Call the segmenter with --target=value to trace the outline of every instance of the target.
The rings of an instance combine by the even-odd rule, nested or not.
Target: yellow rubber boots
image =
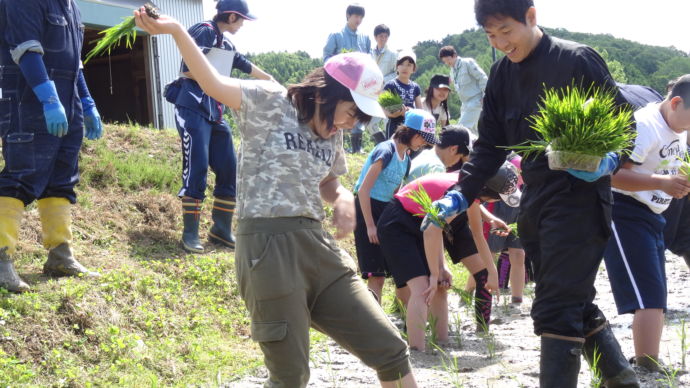
[[[98,273],[90,271],[78,262],[73,256],[70,245],[72,236],[71,231],[71,221],[70,204],[68,200],[64,198],[51,197],[37,200],[39,213],[41,221],[43,234],[43,246],[49,250],[48,257],[43,269],[44,274],[51,276],[80,276],[96,277],[100,276]]]
[[[24,210],[24,205],[22,201],[11,197],[0,197],[0,287],[4,288],[12,292],[22,292],[29,291],[30,287],[20,278],[13,266],[12,257],[16,249],[18,234]]]

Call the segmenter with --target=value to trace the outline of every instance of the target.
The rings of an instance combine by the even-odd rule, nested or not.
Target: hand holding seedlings
[[[170,17],[161,14],[158,18],[154,18],[149,15],[144,7],[141,7],[138,11],[134,10],[134,19],[137,27],[138,27],[152,35],[167,34],[175,35],[177,33],[184,30],[181,24],[176,20]]]
[[[679,199],[684,197],[690,193],[690,182],[686,176],[681,174],[682,175],[671,175],[657,176],[662,180],[661,184],[661,188],[664,192],[673,197]]]
[[[489,222],[491,226],[490,233],[494,234],[501,237],[504,237],[511,233],[512,229],[509,225],[505,224],[505,222],[500,219],[496,218],[489,221]]]

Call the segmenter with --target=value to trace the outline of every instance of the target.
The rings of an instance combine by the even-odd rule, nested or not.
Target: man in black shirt
[[[523,193],[518,228],[526,254],[533,261],[536,285],[532,313],[535,333],[541,337],[540,387],[576,387],[582,352],[590,362],[597,352],[600,356],[597,366],[602,373],[604,387],[639,387],[636,376],[623,354],[603,314],[593,302],[595,294],[594,281],[610,234],[612,194],[610,188],[610,174],[618,168],[618,157],[614,154],[607,155],[596,172],[550,170],[545,154],[522,159],[522,172],[526,187]],[[533,0],[474,0],[477,22],[483,27],[492,46],[504,53],[505,57],[492,65],[483,103],[483,110],[479,122],[479,138],[474,147],[470,162],[464,164],[458,185],[443,198],[435,203],[444,216],[449,216],[465,210],[475,198],[487,179],[494,175],[508,153],[508,147],[539,138],[530,125],[529,117],[537,112],[539,102],[546,88],[562,88],[575,84],[587,88],[591,85],[617,91],[616,102],[623,105],[626,101],[619,93],[603,59],[593,49],[580,44],[551,37],[537,26]]]

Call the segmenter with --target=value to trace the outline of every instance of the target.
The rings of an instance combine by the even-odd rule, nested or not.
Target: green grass
[[[145,128],[126,127],[112,133],[113,137],[110,141],[97,141],[85,143],[80,162],[82,167],[81,175],[82,185],[102,189],[116,186],[127,191],[133,191],[145,189],[153,189],[163,192],[173,193],[178,189],[181,161],[178,149],[169,145],[177,139],[177,134],[172,131],[158,131]]]
[[[179,139],[175,132],[120,125],[106,125],[104,138],[98,141],[85,141],[81,156],[81,182],[78,188],[79,204],[73,211],[74,252],[84,264],[101,272],[104,277],[93,280],[65,278],[55,280],[42,277],[40,271],[46,252],[40,245],[40,223],[34,206],[27,207],[15,266],[34,291],[16,296],[0,290],[0,386],[123,386],[127,387],[213,385],[250,373],[263,362],[260,351],[249,338],[249,322],[245,308],[238,294],[234,270],[234,257],[230,251],[212,251],[203,255],[187,255],[180,249],[178,241],[181,225],[179,202],[174,195],[178,188],[180,170]],[[211,211],[206,207],[202,235],[208,228]]]

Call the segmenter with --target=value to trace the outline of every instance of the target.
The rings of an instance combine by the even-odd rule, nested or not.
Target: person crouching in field
[[[332,204],[336,237],[344,237],[354,230],[354,196],[339,183],[338,176],[346,172],[341,129],[352,127],[357,120],[365,122],[373,115],[383,115],[375,97],[382,87],[382,74],[368,53],[338,54],[305,77],[302,83],[285,88],[273,82],[241,80],[220,76],[197,48],[190,36],[177,21],[166,16],[153,20],[141,9],[135,13],[136,25],[151,34],[169,34],[173,36],[186,64],[205,93],[234,110],[242,144],[239,163],[236,251],[235,257],[239,290],[250,314],[252,339],[260,344],[269,374],[266,387],[305,387],[309,379],[309,331],[312,327],[328,335],[376,371],[383,387],[416,387],[411,371],[408,348],[395,327],[358,277],[352,260],[323,228],[324,213],[322,199]]]
[[[482,230],[482,217],[478,200],[466,212],[454,218],[445,233],[439,227],[429,227],[424,232],[420,231],[424,213],[420,205],[411,199],[409,195],[423,187],[433,201],[441,198],[447,189],[457,183],[458,171],[447,173],[435,173],[426,175],[406,185],[395,195],[395,199],[387,206],[378,223],[379,236],[388,266],[398,287],[409,286],[411,295],[407,307],[406,325],[410,348],[425,351],[425,329],[429,309],[436,322],[436,334],[440,344],[448,341],[448,322],[447,289],[451,286],[452,278],[444,260],[443,251],[444,245],[454,264],[462,262],[476,281],[475,309],[478,331],[487,331],[490,318],[492,298],[491,293],[497,290],[497,273]],[[497,201],[504,195],[516,195],[517,171],[506,164],[488,184],[479,197],[484,201]],[[496,218],[493,223],[505,231],[509,227]],[[493,276],[489,282],[490,270]]]
[[[356,225],[354,235],[359,267],[363,279],[367,280],[368,287],[375,293],[379,301],[381,301],[383,285],[386,277],[389,276],[379,244],[376,225],[381,214],[403,181],[410,170],[410,159],[408,155],[408,149],[415,151],[424,145],[436,143],[435,128],[436,122],[432,115],[422,109],[413,109],[406,112],[404,123],[398,126],[391,140],[381,143],[374,148],[366,160],[354,189],[356,196]],[[406,302],[407,297],[397,290],[399,300]]]

